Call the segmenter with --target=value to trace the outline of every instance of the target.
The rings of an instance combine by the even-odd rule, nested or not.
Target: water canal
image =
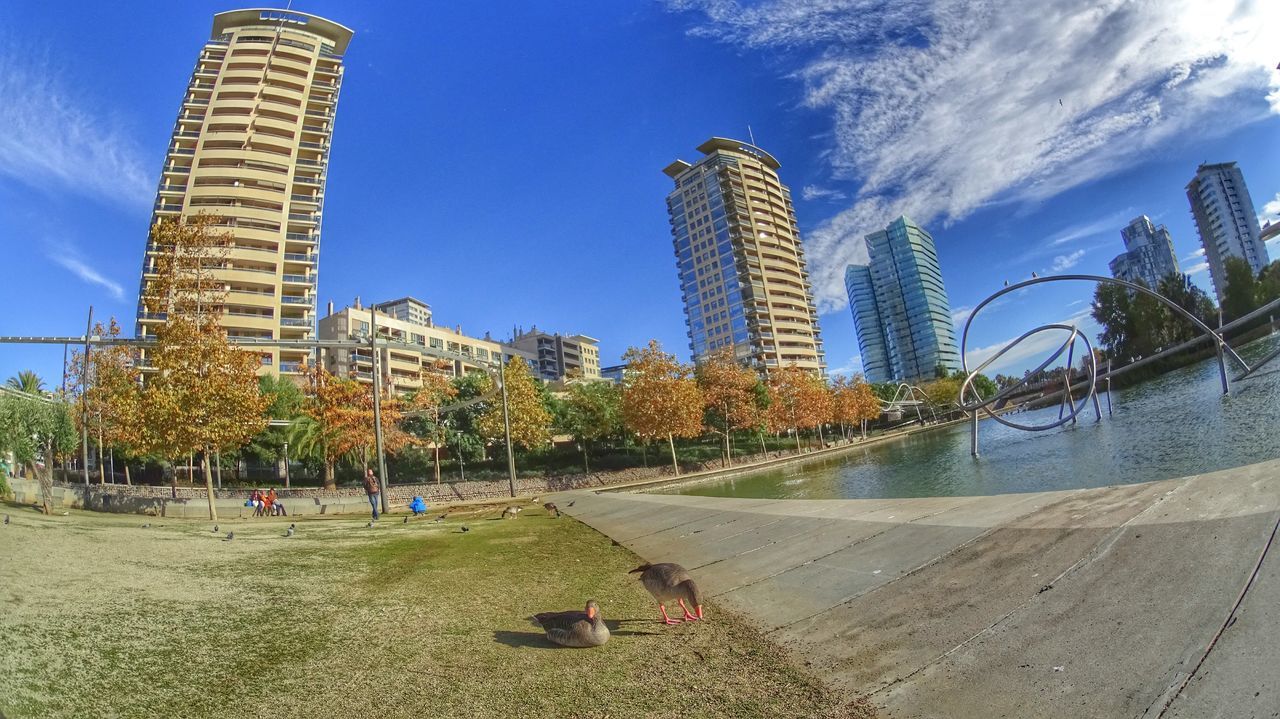
[[[987,419],[980,423],[980,458],[969,455],[970,428],[965,423],[872,446],[834,458],[737,478],[673,487],[663,491],[682,494],[754,498],[879,498],[972,495],[1069,489],[1151,481],[1229,468],[1280,457],[1280,360],[1275,360],[1250,378],[1233,384],[1231,395],[1222,396],[1216,360],[1210,359],[1112,394],[1113,416],[1107,416],[1104,397],[1102,422],[1096,422],[1092,408],[1081,414],[1079,423],[1043,432],[1022,432]],[[1251,363],[1280,345],[1280,334],[1273,334],[1238,350],[1243,358]],[[1057,407],[1019,414],[1019,422],[1042,425],[1057,417]]]

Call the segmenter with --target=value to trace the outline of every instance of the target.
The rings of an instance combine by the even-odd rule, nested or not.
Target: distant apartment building
[[[1218,302],[1222,303],[1226,288],[1225,260],[1229,257],[1242,258],[1256,274],[1269,263],[1267,250],[1262,240],[1254,207],[1242,174],[1235,162],[1213,164],[1203,164],[1198,167],[1196,176],[1187,186],[1187,195],[1208,265]]]
[[[624,363],[616,365],[601,367],[601,378],[617,384],[622,384],[628,365]]]
[[[343,55],[354,32],[326,19],[300,12],[253,9],[216,13],[211,36],[199,53],[181,103],[160,177],[150,225],[203,211],[219,216],[219,225],[234,238],[228,255],[211,273],[226,295],[220,322],[232,337],[304,340],[315,339],[316,295],[321,219],[335,110],[344,70]],[[141,338],[152,337],[165,315],[148,313],[141,300],[156,269],[157,257],[168,249],[148,243],[143,263],[136,333]],[[261,349],[264,370],[295,374],[311,350],[305,348]]]
[[[715,137],[696,148],[705,156],[692,164],[678,159],[663,170],[676,184],[666,199],[691,351],[694,362],[716,350],[729,348],[737,359],[763,372],[791,364],[822,374],[825,370],[825,355],[802,244],[789,190],[778,178],[779,161],[759,147],[737,140]]]
[[[517,330],[515,335],[509,342],[510,346],[532,356],[530,363],[534,376],[545,381],[553,382],[576,378],[591,380],[601,379],[601,370],[599,360],[598,340],[585,335],[564,335],[548,333],[534,326],[527,332]]]
[[[1141,282],[1151,289],[1156,289],[1162,279],[1170,275],[1182,275],[1169,231],[1164,225],[1155,226],[1145,214],[1132,220],[1121,232],[1126,251],[1113,259],[1109,266],[1113,277],[1131,282]]]
[[[960,369],[961,363],[949,304],[932,235],[905,217],[899,217],[884,230],[866,235],[869,265],[849,265],[846,270],[846,285],[858,339],[864,374],[870,382],[916,381],[935,377],[939,366],[948,372]]]
[[[424,322],[419,314],[415,320],[402,319],[396,314],[406,314],[409,309],[428,307],[425,303],[410,297],[364,308],[359,301],[337,312],[329,312],[319,323],[320,340],[370,339],[375,319],[379,336],[392,344],[380,347],[380,360],[385,386],[402,393],[421,386],[421,371],[426,370],[456,376],[519,356],[529,361],[534,360],[531,355],[503,345],[487,336],[478,338],[462,334],[460,326],[453,329],[435,326],[428,315]],[[370,348],[354,349],[324,349],[322,364],[332,374],[369,382],[373,380],[372,353]],[[432,355],[429,350],[452,353],[461,357],[444,360]]]

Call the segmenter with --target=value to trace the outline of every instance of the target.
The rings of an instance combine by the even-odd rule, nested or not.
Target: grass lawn
[[[571,518],[555,520],[533,507],[515,520],[496,520],[498,509],[472,508],[440,524],[388,516],[371,530],[358,518],[299,519],[296,537],[282,537],[290,519],[224,520],[217,535],[209,522],[78,512],[48,518],[18,505],[3,505],[13,522],[0,528],[0,714],[6,717],[496,717],[519,716],[614,717],[871,717],[871,708],[849,704],[787,661],[782,652],[744,622],[708,604],[708,621],[668,627],[656,623],[657,606],[629,571],[640,562],[633,554]],[[536,612],[580,608],[589,597],[598,600],[614,637],[601,649],[574,650],[551,646],[525,618]]]

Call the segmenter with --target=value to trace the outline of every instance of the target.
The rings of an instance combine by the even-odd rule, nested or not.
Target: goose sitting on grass
[[[681,565],[671,563],[644,564],[628,573],[641,573],[640,579],[645,588],[658,601],[664,624],[670,625],[679,623],[683,619],[672,619],[666,614],[665,602],[676,600],[684,611],[683,621],[695,621],[703,618],[703,611],[701,594],[695,582]]]
[[[610,632],[601,615],[597,603],[594,599],[587,602],[584,611],[574,611],[539,613],[530,618],[533,624],[543,629],[548,640],[563,647],[584,648],[600,646],[609,640]]]

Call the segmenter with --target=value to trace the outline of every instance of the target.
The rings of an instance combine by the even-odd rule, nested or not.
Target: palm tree
[[[45,394],[44,382],[33,370],[23,370],[16,375],[8,379],[6,385],[8,388],[29,394],[37,395],[41,395]]]

